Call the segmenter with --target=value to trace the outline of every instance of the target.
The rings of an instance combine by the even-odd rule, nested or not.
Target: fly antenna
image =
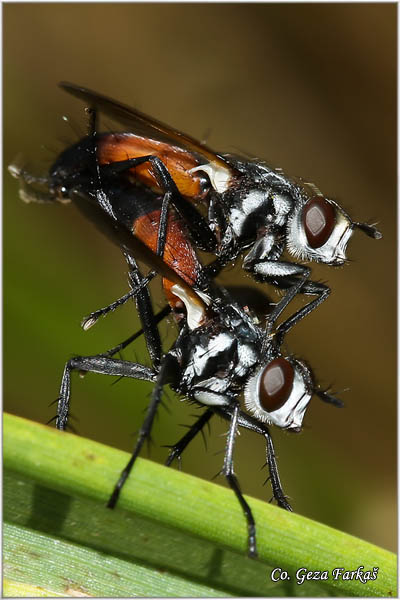
[[[320,390],[316,390],[315,393],[321,400],[334,406],[338,408],[342,408],[345,406],[344,402],[334,396],[334,395],[330,394],[326,391]]]
[[[364,232],[365,234],[372,238],[376,239],[380,239],[382,238],[382,234],[374,225],[366,224],[368,223],[353,222],[352,224],[353,228],[357,228]]]

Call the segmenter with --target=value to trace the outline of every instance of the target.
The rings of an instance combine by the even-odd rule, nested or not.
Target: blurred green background
[[[289,349],[309,361],[320,384],[332,384],[347,404],[341,411],[314,400],[306,416],[304,433],[296,436],[274,431],[283,485],[296,511],[395,551],[397,538],[396,451],[396,4],[4,4],[4,155],[6,167],[20,153],[33,173],[43,174],[61,150],[86,132],[83,104],[56,88],[62,78],[95,89],[132,105],[202,140],[222,152],[238,152],[259,158],[316,184],[325,194],[339,201],[355,220],[378,222],[384,237],[377,242],[356,231],[349,247],[350,265],[340,269],[313,267],[313,278],[326,280],[334,291],[328,301],[288,335]],[[126,292],[126,269],[121,254],[70,206],[26,205],[18,199],[18,183],[4,174],[4,409],[44,423],[52,416],[64,363],[73,353],[94,354],[118,343],[139,327],[134,308],[130,304],[84,333],[79,326],[81,318]],[[78,433],[130,451],[152,387],[125,380],[113,385],[111,378],[88,374],[83,380],[74,377],[72,409]],[[256,437],[244,432],[237,442],[236,469],[244,492],[269,500],[271,488],[263,486],[264,443]],[[227,425],[214,418],[206,452],[200,438],[184,454],[183,470],[209,479],[220,470]],[[169,412],[162,409],[155,427],[151,459],[164,461],[167,451],[162,445],[174,443],[185,431],[179,424],[192,422],[194,409],[170,396]],[[142,344],[137,344],[123,355],[125,359],[149,361]],[[223,282],[246,276],[227,270]],[[173,335],[172,323],[165,325],[162,336]],[[163,305],[157,283],[157,306]],[[62,120],[62,115],[70,116],[70,125]]]

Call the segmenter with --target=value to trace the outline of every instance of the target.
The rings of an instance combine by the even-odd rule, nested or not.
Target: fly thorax
[[[210,405],[223,405],[229,403],[230,399],[236,394],[243,381],[254,368],[257,363],[258,354],[255,344],[244,340],[231,331],[224,331],[211,336],[206,332],[193,337],[190,350],[182,355],[184,362],[179,392],[185,394],[203,404]]]
[[[235,351],[228,356],[229,351],[227,347],[219,354],[220,364],[220,369],[216,368],[216,363],[213,359],[216,355],[210,357],[209,366],[211,365],[211,369],[206,369],[195,378],[191,391],[192,397],[197,401],[203,404],[210,405],[224,405],[229,403],[231,399],[237,395],[241,388],[244,380],[247,379],[248,375],[254,368],[257,363],[258,355],[255,348],[252,344],[246,344],[235,341],[230,335],[231,349]],[[214,341],[213,347],[209,347],[210,352],[218,352],[217,345],[223,340],[218,337]],[[208,377],[205,375],[209,373]]]
[[[251,343],[238,343],[238,360],[236,366],[236,376],[241,379],[248,376],[248,375],[256,365],[259,359],[259,353],[258,353],[255,345]]]
[[[204,331],[198,330],[195,335],[192,334],[186,347],[182,349],[183,367],[182,371],[183,375],[182,379],[189,388],[194,384],[213,376],[223,378],[229,369],[236,351],[236,344],[233,335],[225,332],[212,334],[205,327]]]
[[[292,211],[294,204],[293,198],[287,193],[272,193],[272,202],[274,210],[274,215],[273,224],[281,228],[286,222],[291,211]]]
[[[236,238],[251,239],[255,239],[258,227],[268,224],[268,207],[270,203],[268,193],[268,191],[260,189],[253,189],[235,198],[235,202],[232,203],[229,213],[229,220],[233,233]]]
[[[185,364],[182,374],[180,392],[185,394],[203,404],[210,405],[225,405],[229,399],[227,395],[230,385],[230,375],[235,361],[236,351],[236,343],[232,334],[225,332],[218,333],[210,336],[210,332],[204,331],[191,338],[191,346],[184,355]]]

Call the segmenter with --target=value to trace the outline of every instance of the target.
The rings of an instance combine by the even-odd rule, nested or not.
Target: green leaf
[[[363,541],[255,499],[249,499],[257,524],[258,560],[246,558],[246,523],[239,505],[230,490],[142,459],[138,460],[114,511],[105,508],[105,504],[128,457],[126,453],[10,415],[4,415],[4,559],[5,593],[10,596],[78,595],[123,597],[130,596],[220,597],[229,596],[327,596],[331,595],[396,596],[396,560],[393,554]],[[379,567],[377,579],[364,584],[355,579],[333,578],[332,569],[340,567],[352,572],[362,565],[366,571]],[[328,581],[306,581],[302,586],[296,582],[295,573],[301,566],[313,571],[328,571]],[[273,582],[270,570],[276,567],[286,570],[290,579]]]

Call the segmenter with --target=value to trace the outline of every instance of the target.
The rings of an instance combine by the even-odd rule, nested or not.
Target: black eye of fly
[[[308,243],[311,248],[319,248],[324,245],[329,238],[336,223],[334,207],[322,196],[315,196],[307,202],[303,210],[302,220]]]
[[[293,387],[294,374],[294,370],[291,364],[282,357],[272,360],[262,374],[260,385],[260,403],[262,408],[269,413],[282,407],[289,397]]]

